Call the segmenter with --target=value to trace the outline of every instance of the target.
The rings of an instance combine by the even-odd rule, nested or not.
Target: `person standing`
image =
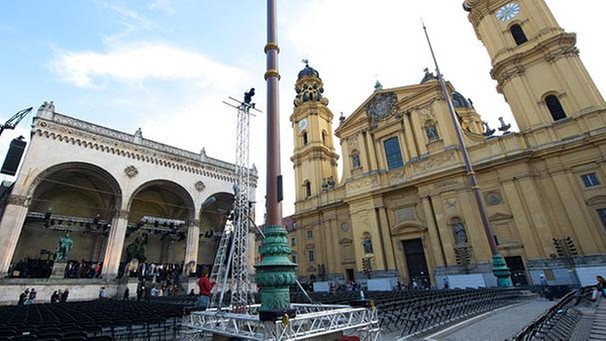
[[[205,310],[208,308],[210,300],[210,293],[215,283],[211,281],[208,277],[208,270],[204,269],[197,283],[199,287],[200,291],[200,295],[198,299],[197,306],[203,310]]]
[[[36,299],[37,293],[34,288],[32,288],[29,294],[29,298],[28,299],[25,303],[26,304],[34,304]]]
[[[599,301],[600,296],[601,297],[606,296],[606,280],[603,276],[599,275],[596,278],[597,284],[596,282],[595,287],[593,291],[591,300],[594,301]]]
[[[26,301],[29,295],[29,290],[27,289],[19,295],[18,305],[23,305]]]
[[[107,300],[108,297],[107,292],[105,287],[101,287],[101,289],[99,293],[99,299],[102,300]]]
[[[64,292],[62,293],[60,301],[62,302],[66,302],[68,298],[69,294],[69,290],[66,288]]]
[[[129,289],[127,286],[126,288],[123,295],[123,300],[129,300]]]
[[[50,302],[54,304],[54,303],[58,303],[60,299],[60,297],[58,291],[55,290],[51,296],[50,301]]]

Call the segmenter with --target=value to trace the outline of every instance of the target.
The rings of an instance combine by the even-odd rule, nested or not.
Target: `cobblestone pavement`
[[[447,341],[465,341],[469,340],[474,341],[502,341],[508,339],[537,317],[540,314],[557,302],[551,302],[541,298],[537,298],[501,308],[494,311],[482,314],[439,331],[435,331],[423,337],[408,339],[406,340]],[[397,340],[398,335],[393,333],[388,335],[383,335],[382,340]]]

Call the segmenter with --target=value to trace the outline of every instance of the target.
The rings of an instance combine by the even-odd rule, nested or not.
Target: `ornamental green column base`
[[[265,235],[260,251],[262,258],[262,262],[254,266],[257,270],[255,280],[261,291],[261,306],[259,309],[259,317],[261,321],[268,321],[280,319],[286,314],[292,317],[294,314],[290,308],[290,286],[296,282],[296,275],[295,270],[296,264],[291,262],[290,258],[291,250],[288,244],[287,232],[284,226],[266,226],[263,231]]]
[[[497,283],[498,287],[511,287],[512,283],[510,275],[511,275],[510,269],[508,268],[504,259],[500,254],[492,255],[493,269],[493,273],[497,279]]]

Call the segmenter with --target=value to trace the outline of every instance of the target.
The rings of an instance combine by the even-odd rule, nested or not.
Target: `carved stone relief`
[[[403,208],[400,208],[395,211],[396,223],[397,224],[401,223],[405,221],[415,220],[416,219],[414,207],[407,207]]]
[[[206,186],[205,186],[204,182],[200,181],[197,181],[194,185],[195,189],[200,192],[204,190]]]
[[[444,199],[444,205],[448,213],[453,214],[457,212],[457,200],[454,198]]]
[[[496,191],[493,191],[486,193],[485,198],[486,202],[488,205],[489,206],[494,206],[498,205],[502,203],[502,198],[500,193]]]
[[[130,178],[132,178],[136,176],[139,172],[137,168],[135,166],[131,165],[124,169],[125,174]]]

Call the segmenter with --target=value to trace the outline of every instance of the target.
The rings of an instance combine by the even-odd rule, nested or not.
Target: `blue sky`
[[[57,112],[130,133],[141,127],[144,137],[197,152],[204,148],[209,156],[233,162],[235,155],[235,112],[221,102],[229,96],[240,98],[251,86],[257,89],[255,100],[262,110],[265,106],[265,57],[263,50],[266,40],[265,2],[246,0],[221,1],[217,0],[1,0],[0,8],[0,121],[4,121],[21,109],[32,106],[36,109],[44,101],[54,100]],[[282,169],[285,179],[284,215],[293,213],[294,177],[289,159],[292,152],[292,132],[289,117],[292,112],[293,88],[303,58],[308,58],[324,80],[329,106],[337,118],[341,111],[347,116],[370,95],[377,78],[386,88],[418,83],[431,62],[420,24],[421,16],[428,27],[444,74],[461,93],[473,99],[478,112],[495,127],[499,115],[513,121],[507,106],[495,90],[496,83],[489,76],[490,65],[486,52],[476,37],[459,0],[404,1],[400,0],[287,0],[278,2],[281,85]],[[602,24],[606,3],[602,0],[548,0],[549,4],[564,30],[577,33],[581,57],[602,92],[606,91],[606,69],[603,65],[604,55],[600,48],[606,30]],[[260,171],[259,209],[263,208],[265,151],[265,117],[262,113],[252,120],[251,159]],[[28,136],[31,115],[13,132],[6,132],[0,140],[0,155],[4,155],[10,139],[19,134]]]

